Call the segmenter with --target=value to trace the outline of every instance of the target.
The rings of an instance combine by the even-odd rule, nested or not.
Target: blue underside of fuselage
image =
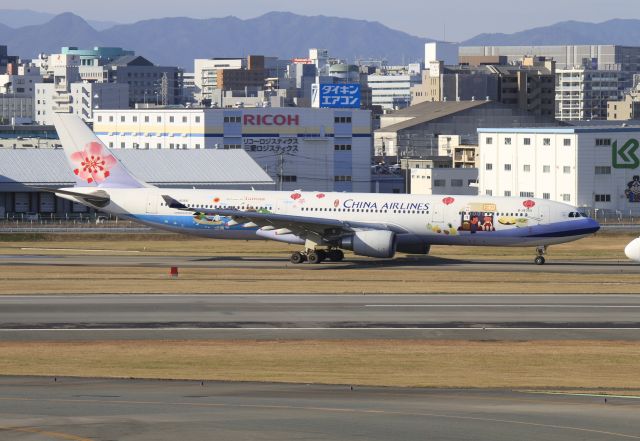
[[[440,243],[476,243],[489,245],[493,242],[497,245],[508,243],[516,243],[520,241],[527,244],[531,242],[565,238],[569,239],[594,233],[599,229],[598,223],[588,217],[575,220],[521,227],[515,227],[500,229],[493,231],[478,231],[474,233],[467,231],[459,231],[455,235],[445,236],[441,234],[425,234],[422,238],[425,242]],[[255,234],[257,227],[245,227],[241,224],[229,226],[228,223],[231,219],[227,217],[220,217],[217,221],[210,218],[199,218],[195,216],[175,215],[138,214],[129,216],[132,220],[137,220],[148,225],[173,231],[212,237],[233,239],[240,238],[245,239],[249,238],[262,239]]]

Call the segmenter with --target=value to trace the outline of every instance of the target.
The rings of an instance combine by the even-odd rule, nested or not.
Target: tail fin
[[[66,156],[75,175],[77,187],[124,188],[134,188],[147,187],[148,185],[134,177],[97,137],[85,123],[77,115],[67,114],[54,114],[54,123]]]

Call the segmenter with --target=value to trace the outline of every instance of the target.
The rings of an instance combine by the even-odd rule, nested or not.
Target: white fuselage
[[[222,239],[271,239],[300,244],[296,237],[270,235],[251,224],[235,224],[230,218],[199,215],[168,207],[161,196],[167,195],[187,206],[204,209],[236,209],[313,218],[321,218],[378,225],[383,224],[407,240],[414,240],[429,244],[504,246],[539,246],[572,241],[594,232],[599,228],[597,222],[578,213],[577,209],[569,205],[552,201],[528,198],[507,198],[484,196],[452,196],[286,191],[166,189],[149,187],[128,189],[105,188],[111,199],[108,205],[99,209],[116,215],[130,218],[151,226],[177,232]],[[76,187],[72,191],[96,191],[91,188],[84,189]]]

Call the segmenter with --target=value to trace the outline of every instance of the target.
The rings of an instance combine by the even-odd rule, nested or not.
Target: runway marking
[[[33,433],[50,437],[57,439],[73,441],[94,441],[90,438],[87,438],[66,433],[59,432],[55,432],[29,427],[16,427],[0,426],[0,431],[7,431],[27,433]]]
[[[545,395],[575,396],[591,397],[612,398],[640,400],[640,396],[628,395],[616,395],[601,393],[602,394],[592,393],[576,393],[556,392],[534,391],[526,391],[525,393]]]
[[[428,307],[432,308],[441,307],[455,307],[492,308],[508,308],[512,307],[537,308],[573,308],[590,309],[613,308],[640,308],[640,305],[591,305],[569,304],[519,304],[516,303],[512,304],[367,304],[363,307],[375,307],[379,308],[390,307]]]
[[[138,328],[35,328],[9,329],[0,329],[0,332],[46,332],[57,331],[61,332],[74,331],[82,331],[86,332],[99,331],[146,331],[150,332],[159,331],[271,331],[316,331],[320,330],[333,331],[430,331],[435,330],[458,331],[485,331],[489,330],[524,331],[544,330],[557,331],[565,330],[586,331],[592,330],[595,331],[640,331],[640,327],[563,327],[484,327],[480,326],[468,327],[428,327],[423,327],[333,327],[329,328],[325,327],[248,327],[244,328],[216,327],[160,327]]]
[[[90,249],[68,248],[51,248],[29,247],[23,247],[19,250],[28,251],[69,251],[92,252],[102,252],[125,253],[139,253],[142,251],[134,250],[120,250],[98,249]]]
[[[506,419],[477,417],[458,415],[452,415],[423,412],[410,412],[392,411],[381,409],[364,409],[327,407],[272,405],[264,405],[216,403],[172,402],[125,400],[72,399],[46,399],[11,397],[0,397],[4,401],[43,401],[55,403],[65,402],[76,403],[125,404],[165,405],[175,406],[198,407],[206,408],[211,407],[222,408],[277,409],[276,410],[325,412],[342,413],[379,414],[439,418],[499,423],[573,431],[632,439],[640,439],[640,436],[608,431],[578,427],[548,424]],[[73,441],[93,441],[85,438],[73,438]]]

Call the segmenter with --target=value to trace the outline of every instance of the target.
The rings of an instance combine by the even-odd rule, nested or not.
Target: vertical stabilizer
[[[76,179],[76,187],[121,188],[132,188],[147,187],[147,185],[133,176],[80,118],[72,114],[54,114],[54,123],[65,153]]]

